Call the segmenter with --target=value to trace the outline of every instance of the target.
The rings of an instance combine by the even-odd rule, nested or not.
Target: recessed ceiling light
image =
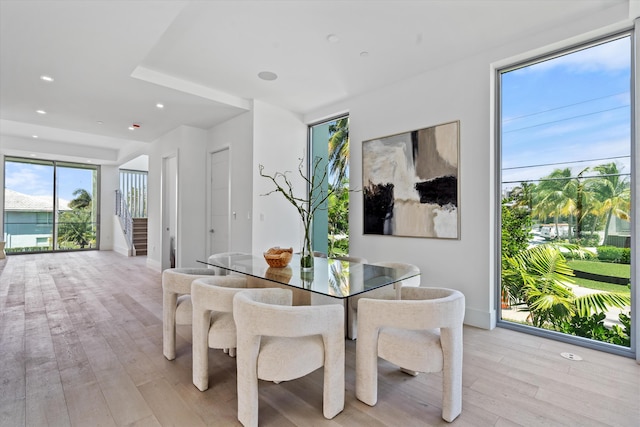
[[[157,103],[156,106],[158,109],[162,109],[164,108],[164,104],[160,103]]]
[[[36,154],[32,154],[34,153],[30,154],[31,157],[36,157]]]
[[[365,51],[361,51],[363,52],[360,52],[360,57],[367,57],[369,56],[369,52]]]
[[[33,138],[38,138],[38,135],[32,135]]]
[[[103,121],[97,121],[98,126],[99,125],[102,125],[103,123]]]
[[[326,40],[330,43],[336,43],[340,40],[338,36],[335,34],[329,34],[328,36],[327,34]]]
[[[42,75],[41,74],[40,79],[47,82],[52,82],[55,80],[50,76],[46,75]]]
[[[129,126],[128,128],[131,132],[132,131],[135,129],[133,126]]]
[[[259,73],[258,72],[258,77],[263,80],[268,81],[273,81],[277,79],[279,77],[273,72],[267,71],[263,71]]]
[[[92,163],[92,161],[93,160],[89,159],[85,161],[88,163]]]
[[[37,113],[43,115],[47,114],[47,112],[43,110],[36,110]]]

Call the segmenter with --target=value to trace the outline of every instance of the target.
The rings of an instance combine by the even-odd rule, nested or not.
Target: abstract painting
[[[458,166],[459,160],[459,120],[422,129],[366,141],[362,143],[363,157],[364,234],[369,234],[454,239],[460,239]]]

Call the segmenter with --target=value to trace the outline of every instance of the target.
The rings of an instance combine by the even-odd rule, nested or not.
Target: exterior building
[[[17,247],[32,247],[46,249],[52,246],[54,220],[53,197],[49,196],[33,196],[20,193],[6,188],[5,192],[4,229],[4,240],[6,249]],[[58,199],[58,212],[70,210],[67,200]]]

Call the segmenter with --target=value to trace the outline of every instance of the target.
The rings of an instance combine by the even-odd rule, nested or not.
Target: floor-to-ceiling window
[[[347,115],[309,126],[310,160],[312,166],[314,158],[322,159],[320,165],[322,170],[328,170],[328,176],[323,191],[331,191],[326,208],[318,211],[314,216],[313,226],[313,249],[331,256],[343,256],[349,254],[349,223],[348,219],[349,193],[349,120]]]
[[[4,234],[5,250],[9,253],[42,252],[68,250],[97,249],[98,237],[98,174],[98,166],[65,162],[6,157],[5,162]]]
[[[500,314],[501,324],[623,354],[630,353],[632,332],[631,317],[631,272],[637,256],[631,253],[632,158],[632,40],[630,34],[625,33],[499,70],[498,80],[501,193],[501,253]]]

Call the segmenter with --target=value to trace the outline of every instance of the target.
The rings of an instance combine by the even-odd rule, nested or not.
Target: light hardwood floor
[[[210,350],[210,390],[201,393],[191,382],[190,327],[178,327],[177,359],[170,362],[162,356],[161,274],[145,267],[145,257],[127,258],[109,251],[10,256],[0,276],[0,426],[204,426],[238,426],[237,415],[235,360],[218,350]],[[577,347],[500,328],[489,331],[466,326],[464,340],[463,412],[453,426],[638,426],[640,418],[640,366],[631,359]],[[418,426],[447,425],[440,417],[441,376],[434,374],[409,377],[382,360],[379,365],[379,402],[372,408],[357,400],[354,393],[355,342],[346,341],[346,399],[344,411],[332,420],[322,418],[322,369],[302,379],[278,384],[260,382],[260,424],[264,426]],[[561,351],[578,354],[585,360],[573,361],[560,357]]]

